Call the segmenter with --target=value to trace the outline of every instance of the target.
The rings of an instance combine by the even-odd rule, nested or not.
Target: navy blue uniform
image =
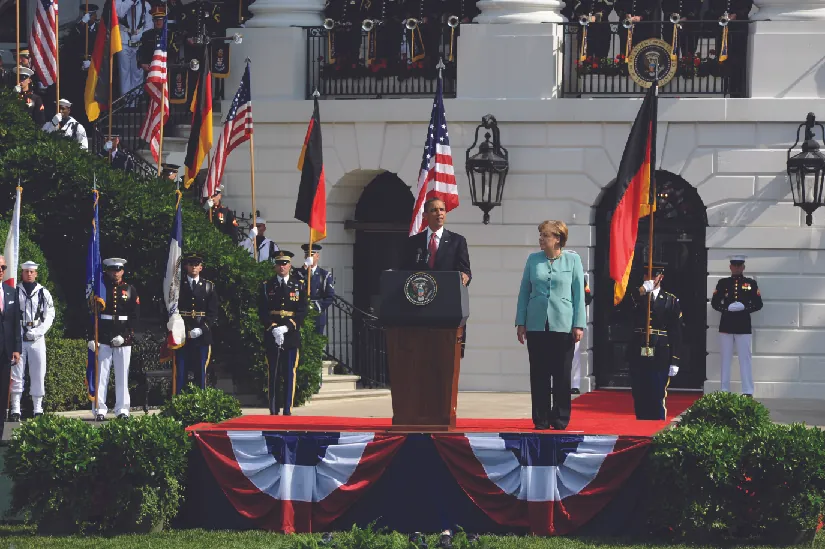
[[[712,297],[711,304],[714,310],[721,312],[719,332],[731,334],[751,334],[752,330],[750,314],[763,309],[763,303],[757,283],[754,279],[738,275],[725,278],[719,280]],[[745,309],[741,311],[728,311],[728,306],[735,302],[740,302],[744,305]]]
[[[180,393],[185,386],[188,372],[193,372],[195,384],[203,390],[206,385],[206,372],[210,360],[213,328],[218,318],[219,304],[213,283],[200,277],[192,289],[188,276],[182,276],[179,298],[179,311],[184,321],[186,332],[186,339],[183,347],[176,350],[176,392]],[[190,332],[195,328],[200,328],[202,333],[198,338],[190,338]]]
[[[320,334],[324,334],[327,323],[327,310],[332,303],[335,295],[334,286],[334,280],[332,274],[324,269],[317,267],[314,271],[310,283],[310,300],[312,307],[316,309],[319,313],[316,323],[316,332]],[[299,272],[301,277],[307,281],[307,272],[306,267],[302,267]]]

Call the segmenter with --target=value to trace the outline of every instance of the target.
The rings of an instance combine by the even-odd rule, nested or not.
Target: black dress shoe
[[[102,414],[96,414],[95,419],[95,421],[102,422],[105,420],[105,416]]]
[[[9,419],[10,422],[19,422],[21,418],[21,417],[20,413],[11,413]]]
[[[292,416],[292,413],[290,412],[286,412],[286,411],[282,414],[285,416]]]
[[[124,419],[129,417],[125,414],[122,413],[117,415],[117,419]]]
[[[549,425],[555,430],[565,430],[567,426],[567,425],[559,421],[554,421]]]
[[[582,394],[580,392],[580,389],[576,388],[573,388],[572,390],[571,388],[571,394],[576,395]]]
[[[548,430],[550,427],[549,423],[536,423],[534,427],[535,430]]]

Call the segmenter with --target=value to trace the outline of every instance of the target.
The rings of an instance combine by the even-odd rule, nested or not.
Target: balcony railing
[[[426,22],[414,31],[406,30],[400,21],[378,25],[370,33],[351,26],[337,27],[332,30],[316,27],[306,28],[307,44],[307,80],[306,97],[310,99],[316,89],[323,99],[389,98],[432,96],[436,91],[437,65],[441,57],[446,67],[443,73],[443,92],[445,97],[456,97],[456,70],[458,27],[453,34],[451,28],[440,24],[438,28],[428,28]]]
[[[746,78],[748,31],[747,21],[730,21],[728,27],[728,59],[722,62],[718,60],[721,43],[722,27],[715,21],[683,22],[677,37],[677,67],[675,77],[659,89],[661,95],[686,97],[695,96],[715,96],[746,97]],[[588,25],[587,52],[582,52],[582,25],[575,23],[564,23],[563,44],[562,96],[568,97],[615,96],[640,95],[645,91],[630,77],[626,60],[627,49],[625,39],[627,32],[620,22],[598,23]],[[631,47],[648,38],[659,38],[672,45],[673,27],[669,22],[650,22],[635,23]]]

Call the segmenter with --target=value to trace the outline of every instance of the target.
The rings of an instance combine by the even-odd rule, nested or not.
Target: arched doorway
[[[414,197],[409,187],[395,173],[383,172],[374,178],[364,189],[356,205],[355,212],[355,219],[346,223],[345,228],[356,230],[353,267],[353,304],[358,309],[378,315],[380,311],[380,276],[384,270],[401,268],[401,254],[408,235],[410,219],[414,204]]]
[[[673,388],[700,389],[705,381],[706,357],[707,250],[705,236],[707,224],[706,209],[695,188],[679,176],[665,171],[656,171],[657,209],[654,220],[654,261],[664,263],[666,267],[663,288],[679,297],[683,315],[683,345],[680,357],[680,373],[670,382]],[[595,278],[594,289],[594,372],[598,387],[630,387],[626,349],[632,330],[625,311],[613,306],[613,284],[609,272],[610,225],[615,204],[615,185],[611,184],[604,192],[597,210]],[[638,236],[630,278],[631,282],[641,280],[647,265],[649,221],[647,217],[640,220]]]

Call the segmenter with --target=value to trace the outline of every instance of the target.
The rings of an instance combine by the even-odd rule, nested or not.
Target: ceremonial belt
[[[42,323],[42,321],[37,321],[33,322],[23,322],[23,326],[24,326],[28,328],[39,327]]]
[[[179,314],[183,317],[188,317],[192,318],[199,317],[203,317],[207,314],[205,312],[189,311],[180,311]]]
[[[663,336],[667,336],[668,335],[667,331],[651,329],[650,331],[651,335]],[[647,330],[638,328],[634,330],[637,333],[645,334]]]
[[[130,318],[127,316],[115,316],[103,314],[101,314],[100,317],[101,320],[111,320],[126,321]]]
[[[272,315],[279,315],[283,317],[290,317],[294,316],[294,312],[292,311],[286,311],[274,310],[269,312]]]

